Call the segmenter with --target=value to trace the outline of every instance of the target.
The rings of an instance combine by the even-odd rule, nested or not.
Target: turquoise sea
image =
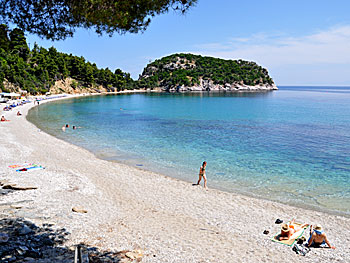
[[[155,93],[91,96],[70,99],[44,104],[34,108],[29,112],[28,119],[41,129],[57,137],[87,149],[100,158],[124,163],[191,182],[196,182],[199,168],[203,160],[207,161],[208,186],[224,190],[309,208],[350,216],[350,87],[280,87],[278,91],[263,93],[193,93],[177,94]],[[66,124],[82,127],[76,130],[70,128],[63,132],[60,128]]]

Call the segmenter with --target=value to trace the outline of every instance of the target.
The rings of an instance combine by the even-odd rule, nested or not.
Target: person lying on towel
[[[304,224],[300,226],[298,226],[294,225],[295,219],[293,219],[288,226],[288,224],[282,224],[281,229],[281,233],[279,237],[279,240],[286,240],[290,239],[291,236],[296,232],[308,226],[308,224]]]
[[[310,232],[310,237],[308,241],[308,247],[321,247],[321,245],[327,244],[330,248],[335,249],[335,247],[331,245],[327,238],[327,237],[323,230],[321,225],[317,224],[312,232],[312,227],[311,225]]]
[[[3,115],[0,120],[1,122],[10,121],[8,120],[7,120]]]

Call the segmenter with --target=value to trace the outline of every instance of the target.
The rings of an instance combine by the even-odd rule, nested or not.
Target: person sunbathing
[[[2,122],[8,121],[3,115],[0,120]]]
[[[327,238],[327,237],[323,230],[321,225],[317,224],[312,232],[312,227],[311,225],[310,232],[310,238],[309,238],[307,246],[310,247],[321,247],[321,245],[326,244],[327,244],[329,248],[335,249],[335,247],[331,245]]]
[[[279,240],[286,240],[290,239],[293,234],[298,231],[308,226],[308,224],[304,224],[299,227],[299,226],[294,225],[295,221],[293,218],[289,225],[287,224],[282,224],[281,229],[281,233],[279,237]]]

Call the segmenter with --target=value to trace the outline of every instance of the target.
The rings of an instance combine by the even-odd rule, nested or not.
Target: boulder
[[[73,207],[72,210],[73,212],[80,213],[87,213],[88,211],[80,207]]]
[[[134,250],[129,252],[128,252],[124,255],[127,257],[133,260],[136,259],[143,257],[143,253],[142,250]]]

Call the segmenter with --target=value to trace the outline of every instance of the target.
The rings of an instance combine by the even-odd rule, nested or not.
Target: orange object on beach
[[[27,166],[31,166],[34,164],[30,163],[26,163],[24,164],[20,164],[10,165],[7,167],[12,168],[19,168],[23,167],[23,168]]]
[[[22,165],[11,165],[7,167],[11,168],[15,168],[22,167]]]

